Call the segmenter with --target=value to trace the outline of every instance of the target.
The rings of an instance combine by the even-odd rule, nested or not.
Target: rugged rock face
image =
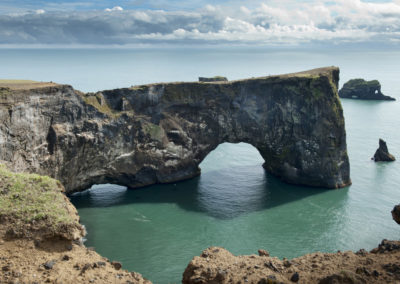
[[[0,93],[0,159],[6,162],[13,170],[32,172],[49,175],[60,180],[68,192],[79,191],[98,183],[114,183],[131,187],[138,187],[159,183],[173,182],[193,177],[200,173],[199,163],[222,142],[247,142],[257,148],[265,161],[264,167],[269,172],[290,183],[331,188],[339,188],[350,184],[349,163],[346,148],[346,138],[342,108],[337,93],[339,68],[331,67],[299,73],[227,82],[199,83],[201,82],[156,84],[84,94],[66,85],[61,85],[23,89],[1,88]]]
[[[383,95],[381,92],[381,85],[378,80],[366,81],[363,79],[352,79],[345,83],[342,88],[339,92],[339,96],[342,98],[360,99],[371,100],[396,100],[389,96]]]
[[[345,283],[395,283],[400,280],[400,266],[398,260],[400,256],[400,241],[383,240],[378,247],[369,252],[362,249],[355,253],[350,251],[333,253],[324,253],[318,252],[298,257],[290,260],[286,259],[281,260],[276,257],[252,255],[243,255],[235,256],[224,248],[216,247],[211,247],[203,251],[201,255],[194,257],[185,270],[182,281],[183,284],[205,284],[212,283],[216,284],[233,283],[276,284],[285,283],[315,283],[322,284]]]
[[[395,157],[388,152],[388,148],[385,141],[383,139],[379,139],[379,147],[376,151],[373,158],[375,162],[384,161],[395,161]]]
[[[199,77],[199,82],[214,82],[223,81],[227,81],[229,80],[225,77],[221,76],[215,76],[213,77]]]

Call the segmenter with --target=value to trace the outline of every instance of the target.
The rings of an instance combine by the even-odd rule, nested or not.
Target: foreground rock
[[[230,283],[252,283],[256,284],[271,283],[365,283],[397,283],[400,279],[400,242],[383,240],[379,247],[369,252],[362,250],[356,253],[350,251],[334,253],[313,253],[289,260],[281,260],[275,257],[253,255],[245,256],[235,256],[223,248],[213,247],[206,249],[200,257],[194,257],[187,267],[183,275],[183,284]]]
[[[396,100],[389,96],[383,95],[381,91],[381,86],[378,80],[374,80],[370,81],[366,81],[363,79],[352,79],[345,83],[342,88],[339,92],[339,96],[342,98],[358,99],[369,100]]]
[[[150,284],[140,274],[121,270],[121,265],[117,266],[95,252],[83,246],[81,240],[85,233],[84,229],[79,223],[79,217],[75,208],[63,194],[63,186],[57,181],[48,177],[31,174],[15,174],[7,170],[4,165],[0,165],[0,283],[145,283]]]
[[[270,257],[268,252],[262,249],[258,250],[258,255],[242,256],[235,256],[224,248],[216,247],[211,247],[202,252],[201,256],[194,257],[183,274],[182,284],[231,283],[250,283],[259,284],[298,283],[338,284],[343,283],[355,284],[364,283],[398,283],[400,279],[400,241],[393,241],[383,240],[378,247],[368,252],[362,249],[355,253],[350,251],[333,253],[324,253],[318,252],[298,257],[291,260],[285,259],[281,260],[275,257]],[[396,205],[392,212],[393,219],[400,225],[400,205]]]
[[[155,84],[84,94],[65,84],[32,89],[4,88],[0,90],[0,159],[6,162],[13,170],[39,173],[51,176],[60,180],[68,192],[83,190],[97,183],[112,183],[134,187],[138,187],[159,183],[168,183],[190,178],[200,174],[199,163],[222,142],[247,142],[257,148],[266,162],[264,166],[267,171],[289,183],[331,188],[339,188],[350,184],[349,167],[346,145],[346,135],[342,108],[337,93],[339,68],[331,67],[293,74],[227,82]]]
[[[384,161],[395,161],[395,157],[388,152],[388,148],[385,141],[383,139],[379,139],[379,147],[376,151],[373,158],[375,162]]]

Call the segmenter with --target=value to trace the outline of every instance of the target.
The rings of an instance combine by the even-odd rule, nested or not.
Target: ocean
[[[222,144],[207,156],[201,165],[202,175],[191,180],[167,185],[157,185],[134,190],[115,185],[99,185],[70,197],[88,231],[86,245],[95,247],[97,252],[110,259],[121,261],[124,268],[138,272],[155,283],[180,283],[185,268],[191,259],[209,246],[222,246],[236,254],[254,254],[259,249],[267,249],[272,256],[291,258],[315,251],[331,252],[374,248],[383,239],[399,239],[400,227],[393,221],[390,212],[394,205],[400,203],[400,165],[398,161],[391,163],[376,163],[370,160],[378,146],[378,138],[386,140],[390,152],[400,160],[400,84],[400,51],[367,51],[339,49],[309,50],[251,48],[247,47],[219,48],[58,49],[0,49],[0,79],[27,79],[71,84],[76,89],[87,92],[155,82],[196,81],[199,76],[226,76],[229,80],[300,71],[325,66],[339,66],[341,70],[340,85],[352,78],[377,79],[382,83],[382,93],[397,98],[396,102],[374,101],[342,100],[346,125],[348,149],[353,184],[346,188],[334,190],[288,185],[265,172],[261,166],[263,161],[257,150],[249,144]]]

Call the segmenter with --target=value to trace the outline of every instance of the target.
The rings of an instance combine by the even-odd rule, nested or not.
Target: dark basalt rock
[[[388,149],[386,143],[383,139],[379,139],[379,147],[376,151],[373,158],[375,162],[384,161],[395,161],[395,157],[388,152]]]
[[[396,205],[391,212],[392,213],[392,217],[395,222],[400,225],[400,204],[398,205]]]
[[[216,82],[227,81],[229,80],[225,77],[221,76],[216,76],[212,77],[199,77],[199,82]]]
[[[363,79],[352,79],[345,83],[342,88],[339,92],[339,96],[342,98],[358,99],[371,100],[396,100],[389,96],[383,95],[381,92],[381,85],[378,80],[366,81]]]
[[[85,94],[75,90],[70,86],[62,85],[26,90],[14,90],[0,91],[0,160],[4,161],[15,171],[34,172],[54,177],[62,181],[68,193],[86,189],[94,184],[113,183],[135,188],[158,183],[170,183],[200,175],[199,163],[222,142],[247,142],[256,147],[265,161],[264,168],[272,174],[289,183],[328,188],[339,188],[350,184],[349,163],[346,147],[346,135],[342,108],[337,93],[339,70],[336,66],[299,73],[235,81],[206,83],[195,82],[179,83],[161,83]]]

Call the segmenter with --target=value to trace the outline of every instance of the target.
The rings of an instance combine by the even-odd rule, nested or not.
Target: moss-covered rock
[[[366,81],[363,79],[351,79],[343,85],[342,89],[339,92],[339,96],[342,98],[358,99],[369,100],[396,100],[389,96],[383,95],[381,91],[381,85],[378,80]]]
[[[75,208],[69,202],[63,193],[64,189],[60,182],[47,176],[41,176],[36,174],[18,173],[14,173],[8,170],[5,165],[0,164],[0,221],[3,225],[1,232],[10,237],[20,237],[45,238],[60,237],[72,240],[77,239],[83,236],[84,232],[82,226],[78,223],[79,219]]]

